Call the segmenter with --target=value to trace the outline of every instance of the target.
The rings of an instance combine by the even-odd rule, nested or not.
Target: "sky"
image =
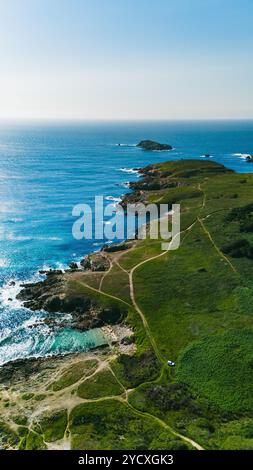
[[[69,120],[88,119],[174,119],[253,118],[253,62],[252,58],[253,42],[253,0],[247,0],[7,0],[0,0],[0,119],[65,119]]]

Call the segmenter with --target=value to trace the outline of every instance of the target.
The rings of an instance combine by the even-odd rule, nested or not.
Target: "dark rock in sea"
[[[203,155],[207,158],[209,158],[211,155],[207,153],[208,154]]]
[[[162,144],[158,142],[150,140],[141,140],[136,146],[146,150],[160,150],[158,151],[165,150],[172,150],[172,146],[168,144]]]
[[[249,163],[253,163],[253,155],[249,155],[246,157],[246,161]]]
[[[59,275],[63,274],[63,271],[61,270],[55,270],[51,269],[48,271],[46,271],[46,275],[48,276],[55,275]]]
[[[15,281],[10,281],[9,286],[15,286],[16,285]]]
[[[78,266],[76,262],[71,262],[69,265],[71,271],[75,271],[78,270]]]
[[[87,294],[81,293],[69,289],[68,281],[70,273],[59,275],[51,275],[44,281],[37,283],[24,285],[24,287],[16,297],[24,302],[24,306],[33,310],[44,310],[50,314],[48,320],[44,320],[44,322],[53,326],[55,322],[52,314],[57,313],[71,313],[71,319],[62,317],[59,325],[59,316],[54,316],[57,321],[57,327],[64,327],[64,326],[76,328],[84,331],[92,328],[101,327],[105,325],[121,323],[127,314],[127,309],[118,306],[114,304],[104,307],[99,304],[97,300]]]
[[[43,275],[47,275],[56,274],[54,273],[62,274],[62,270],[55,270],[51,268],[49,269],[43,270],[45,269],[39,270],[39,274]]]

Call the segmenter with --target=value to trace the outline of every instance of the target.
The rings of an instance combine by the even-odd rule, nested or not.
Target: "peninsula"
[[[253,258],[253,209],[252,205],[253,175],[236,173],[213,161],[208,159],[174,161],[150,165],[141,170],[142,178],[131,186],[133,191],[125,196],[124,202],[137,200],[147,203],[181,204],[181,244],[178,250],[161,252],[161,240],[136,240],[122,244],[116,249],[104,249],[98,254],[85,258],[80,268],[73,264],[66,273],[51,272],[43,283],[26,285],[20,296],[29,308],[43,308],[48,311],[48,320],[54,329],[56,312],[69,312],[68,327],[84,330],[95,326],[103,328],[108,337],[108,347],[78,354],[39,359],[21,360],[0,367],[1,447],[7,449],[77,449],[81,450],[104,449],[253,449],[253,377],[252,372],[253,342]]]

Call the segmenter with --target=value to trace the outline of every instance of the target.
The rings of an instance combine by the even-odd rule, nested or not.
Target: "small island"
[[[172,146],[168,144],[163,144],[155,141],[149,140],[141,140],[137,145],[137,147],[139,147],[145,150],[150,150],[154,151],[154,150],[158,151],[165,150],[172,150]]]

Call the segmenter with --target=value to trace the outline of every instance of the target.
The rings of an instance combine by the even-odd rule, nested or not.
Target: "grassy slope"
[[[127,321],[134,329],[137,351],[133,357],[125,356],[110,360],[110,370],[102,368],[89,378],[89,368],[82,377],[78,366],[71,372],[64,371],[48,389],[64,393],[64,400],[74,399],[83,400],[83,404],[71,406],[67,429],[65,416],[62,410],[58,411],[57,419],[41,416],[42,435],[36,427],[33,431],[21,438],[23,448],[44,448],[46,440],[54,440],[65,433],[65,439],[71,433],[72,447],[80,449],[143,448],[191,448],[188,442],[172,433],[179,433],[194,440],[205,448],[231,449],[244,448],[253,449],[253,425],[252,400],[253,376],[252,372],[253,348],[251,339],[253,332],[253,286],[252,277],[253,260],[246,257],[228,257],[222,250],[223,245],[245,238],[253,247],[253,233],[241,231],[240,220],[226,220],[232,208],[243,207],[251,202],[253,191],[253,176],[235,174],[210,161],[180,161],[161,164],[155,166],[162,171],[171,172],[170,179],[181,183],[181,187],[148,192],[148,202],[181,203],[181,245],[177,251],[167,253],[138,267],[132,274],[135,300],[146,321],[146,326],[135,306],[130,307],[131,301],[128,275],[116,264],[104,278],[101,290],[108,295],[88,289],[87,284],[98,290],[101,276],[83,275],[82,283],[72,280],[69,284],[69,292],[88,293],[104,305],[116,304],[128,313]],[[140,262],[160,254],[160,241],[138,241],[134,248],[123,253],[116,261],[129,273]],[[16,446],[17,430],[8,428],[10,446]],[[176,361],[176,368],[170,369],[165,365],[168,358]]]

